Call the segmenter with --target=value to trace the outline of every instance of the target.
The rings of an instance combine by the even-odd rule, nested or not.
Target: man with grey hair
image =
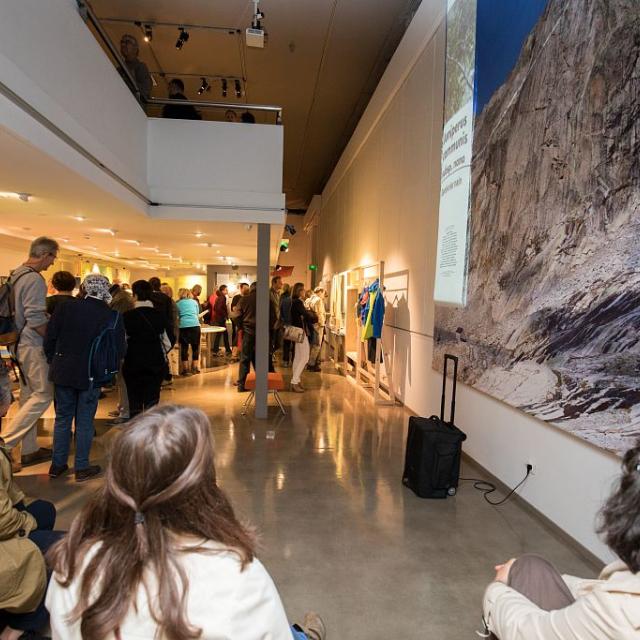
[[[19,335],[17,343],[12,347],[13,355],[18,362],[20,374],[20,408],[11,422],[7,433],[3,436],[7,447],[11,449],[14,470],[51,459],[52,449],[37,448],[37,422],[51,404],[53,397],[53,386],[49,379],[49,369],[43,348],[43,339],[46,332],[48,321],[46,306],[47,284],[41,273],[49,268],[57,258],[59,246],[55,240],[45,237],[38,237],[31,243],[28,260],[13,271],[10,276],[14,309],[14,319]],[[20,457],[20,443],[22,443],[22,456]]]
[[[136,83],[141,95],[145,98],[150,98],[152,87],[152,80],[150,74],[146,65],[138,59],[139,51],[139,47],[137,39],[132,34],[124,34],[121,39],[120,46],[121,53],[126,66]]]
[[[311,346],[310,355],[307,368],[308,370],[320,372],[320,359],[322,343],[324,338],[326,316],[325,301],[325,290],[321,287],[317,287],[312,295],[305,303],[307,308],[315,312],[318,318],[318,322],[314,324],[315,338],[314,344]]]

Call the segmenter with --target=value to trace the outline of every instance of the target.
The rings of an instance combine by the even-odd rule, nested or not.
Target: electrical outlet
[[[535,465],[532,461],[528,461],[526,464],[526,468],[529,473],[529,475],[535,475],[536,469]]]

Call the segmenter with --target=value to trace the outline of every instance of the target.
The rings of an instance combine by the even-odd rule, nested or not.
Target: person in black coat
[[[149,279],[152,290],[150,299],[154,306],[164,317],[166,325],[167,336],[171,345],[174,346],[176,342],[176,335],[178,327],[175,325],[174,304],[173,299],[161,291],[161,280],[155,276]]]
[[[256,353],[255,355],[257,304],[257,283],[254,282],[251,286],[248,294],[239,299],[235,312],[238,324],[243,333],[242,338],[242,345],[237,388],[239,392],[244,392],[246,379],[249,373],[251,364],[255,367]],[[277,319],[275,309],[270,299],[269,320],[269,330],[273,328]],[[275,372],[271,352],[269,349],[269,357],[268,368],[269,372]]]
[[[188,101],[184,93],[185,89],[184,84],[180,79],[176,78],[171,80],[168,86],[169,100],[176,100],[176,104],[166,105],[163,107],[162,118],[195,120],[202,120],[202,116],[193,105],[184,104],[180,104],[180,101]]]
[[[109,280],[100,274],[91,274],[86,277],[83,283],[84,299],[60,306],[51,317],[44,340],[44,351],[50,365],[49,377],[55,386],[55,397],[56,415],[54,427],[53,458],[49,473],[54,478],[64,474],[68,469],[72,422],[75,418],[76,451],[75,456],[75,481],[84,481],[98,474],[101,470],[99,465],[89,465],[89,456],[94,433],[94,420],[99,398],[101,381],[94,381],[90,365],[92,347],[97,337],[108,327],[113,327],[119,359],[123,356],[126,346],[123,321],[119,313],[110,309]]]
[[[123,317],[127,338],[127,351],[124,359],[123,374],[126,384],[129,401],[129,413],[131,418],[159,403],[161,384],[168,371],[166,355],[168,344],[167,331],[168,327],[165,315],[155,308],[152,299],[153,290],[148,281],[140,280],[133,283],[132,288],[136,308],[125,313]]]

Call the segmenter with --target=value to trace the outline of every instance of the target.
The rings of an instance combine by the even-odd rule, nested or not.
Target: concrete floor
[[[457,496],[443,501],[422,500],[400,485],[408,414],[402,407],[375,407],[365,391],[327,369],[322,375],[306,373],[303,381],[309,390],[304,394],[283,393],[289,415],[282,417],[273,406],[266,422],[240,416],[243,398],[232,385],[236,372],[233,366],[175,382],[173,390],[163,391],[162,401],[197,405],[209,414],[216,443],[218,476],[237,511],[260,531],[261,557],[278,587],[291,620],[298,620],[307,609],[317,610],[326,619],[330,640],[459,639],[476,637],[473,630],[480,628],[480,600],[496,563],[525,552],[538,552],[552,560],[561,571],[584,576],[595,576],[595,568],[514,502],[495,509],[487,504],[469,483],[462,483]],[[46,474],[49,465],[40,465],[21,472],[19,482],[30,495],[52,499],[59,507],[58,528],[66,528],[99,479],[77,486],[71,477],[51,481]],[[99,406],[94,458],[103,463],[105,449],[118,430],[105,427],[107,412],[115,407],[115,397],[108,397]],[[461,475],[478,477],[478,470],[466,464]],[[51,428],[51,420],[45,420],[43,436]]]

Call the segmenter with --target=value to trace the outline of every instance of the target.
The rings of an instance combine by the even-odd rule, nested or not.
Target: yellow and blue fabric
[[[381,338],[385,311],[384,297],[380,289],[379,279],[376,279],[373,283],[366,288],[367,295],[366,299],[366,303],[363,308],[361,317],[363,321],[362,342],[372,338]],[[364,295],[361,299],[365,300]]]

